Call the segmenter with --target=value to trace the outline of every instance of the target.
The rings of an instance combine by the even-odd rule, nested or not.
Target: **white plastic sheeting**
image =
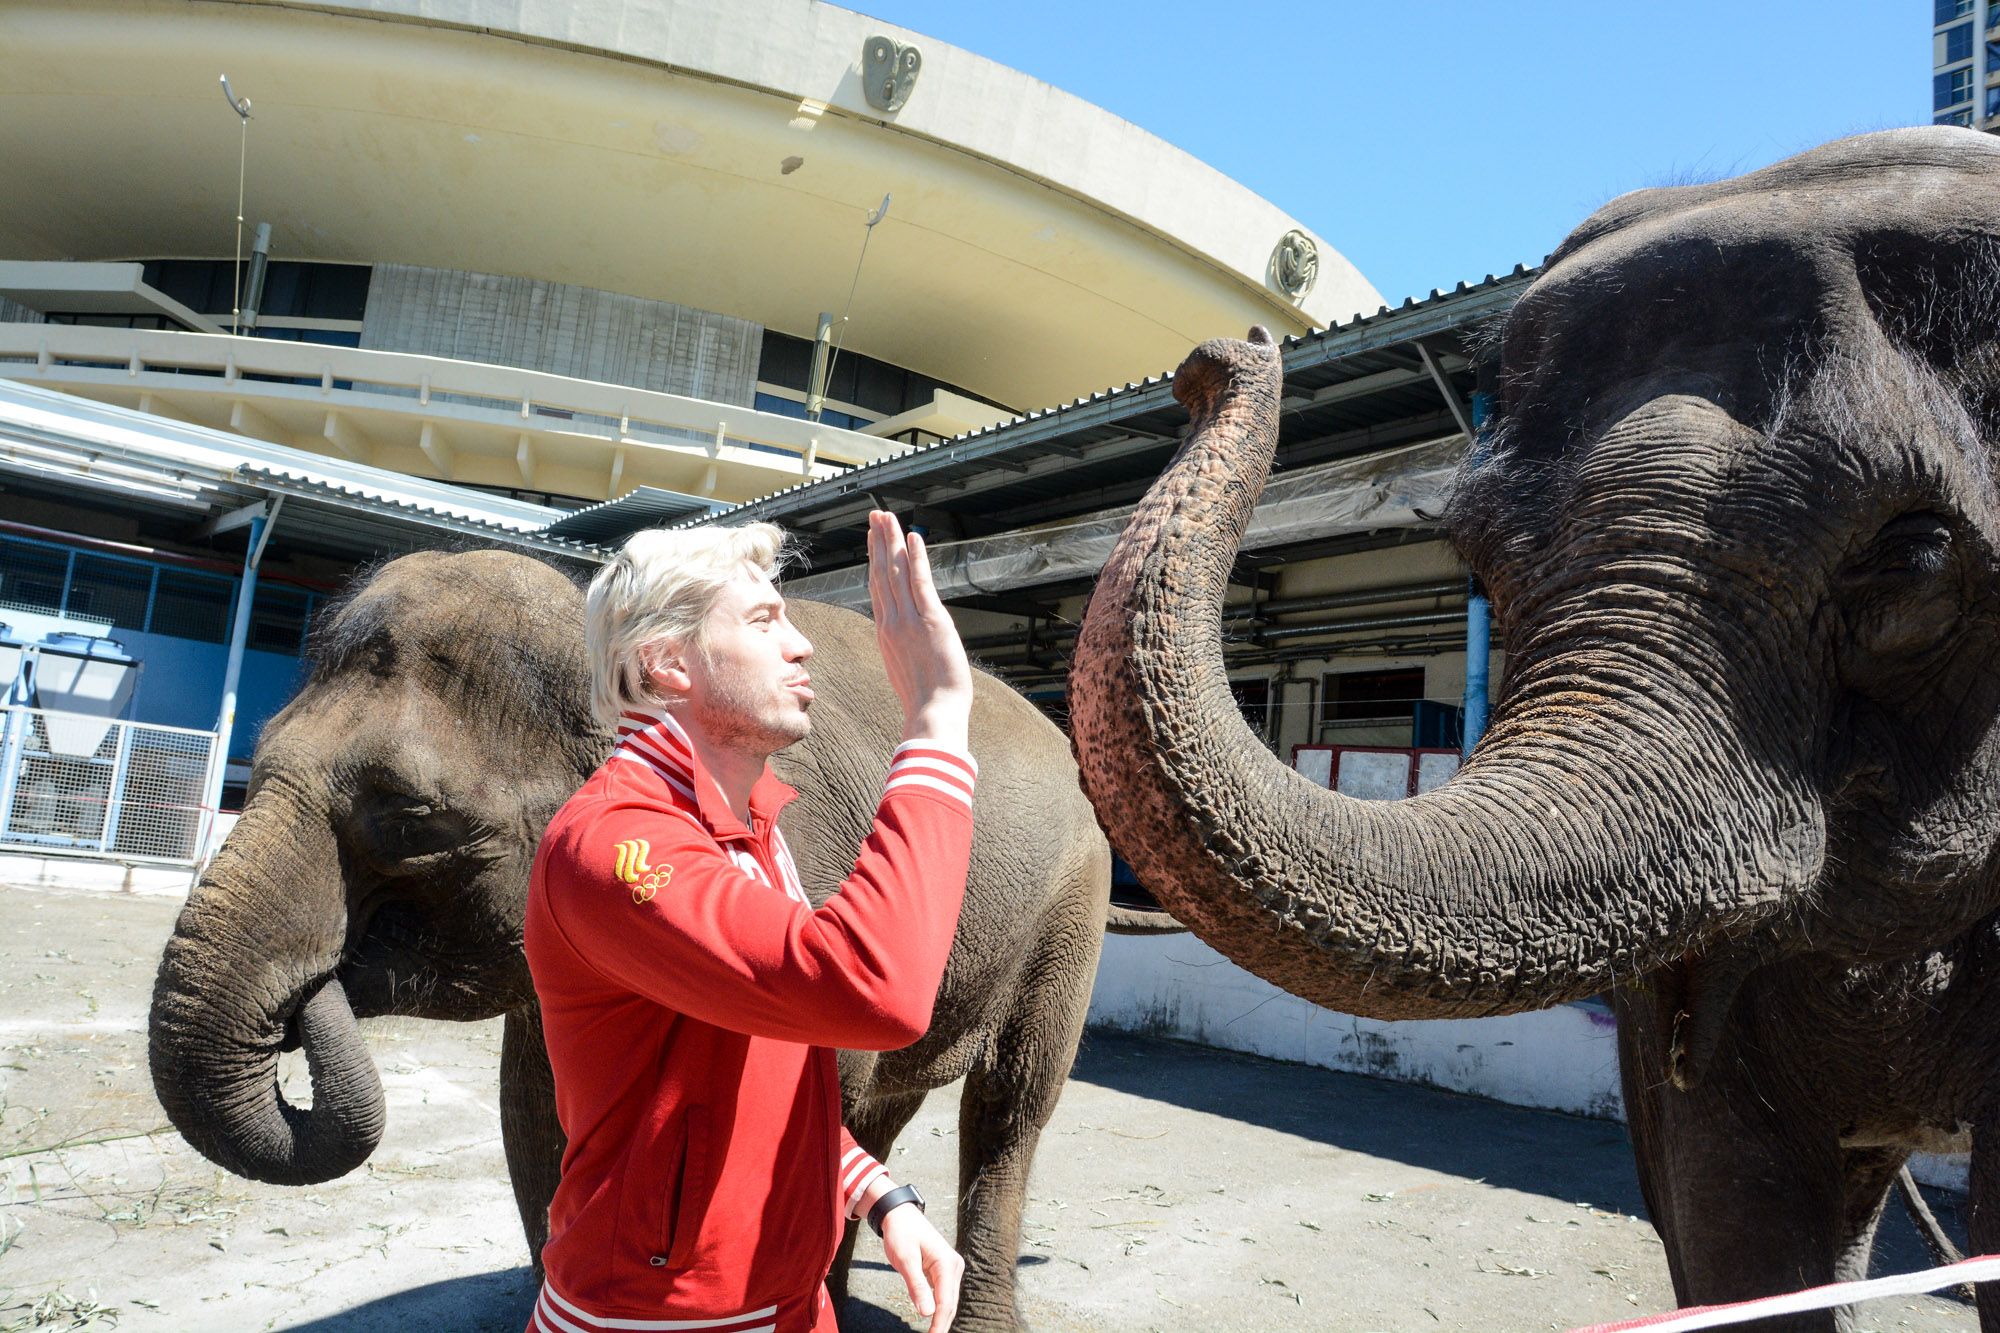
[[[1361,458],[1341,460],[1277,476],[1268,484],[1242,546],[1245,551],[1357,532],[1416,526],[1433,522],[1442,511],[1466,441],[1457,434]],[[1105,565],[1134,508],[1122,507],[1058,525],[932,545],[929,550],[939,591],[944,598],[1001,591],[1093,576]],[[868,606],[867,570],[865,565],[787,580],[788,594],[858,608]]]

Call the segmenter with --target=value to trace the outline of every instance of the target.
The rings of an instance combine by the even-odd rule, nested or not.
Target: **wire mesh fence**
[[[21,707],[0,708],[0,850],[95,855],[192,866],[198,858],[206,821],[202,802],[217,739],[213,733]]]

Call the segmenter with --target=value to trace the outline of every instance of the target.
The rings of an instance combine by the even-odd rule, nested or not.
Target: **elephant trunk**
[[[292,817],[283,797],[259,795],[193,891],[165,950],[150,1009],[149,1060],[156,1093],[175,1128],[204,1156],[234,1173],[266,1183],[300,1185],[329,1181],[354,1169],[371,1154],[385,1127],[385,1104],[380,1081],[335,971],[340,960],[346,913],[326,820]],[[304,1049],[313,1088],[310,1106],[292,1105],[279,1087],[279,1054],[295,1041]]]
[[[1175,392],[1194,419],[1190,438],[1136,511],[1094,591],[1075,650],[1069,705],[1082,781],[1114,846],[1165,908],[1232,960],[1288,991],[1340,1011],[1382,1018],[1440,1018],[1512,1012],[1590,995],[1668,962],[1694,964],[1717,936],[1741,933],[1818,876],[1825,841],[1818,815],[1762,777],[1735,738],[1618,633],[1565,642],[1542,636],[1473,760],[1439,790],[1405,801],[1365,802],[1331,792],[1288,768],[1250,735],[1230,695],[1221,646],[1223,600],[1237,550],[1274,455],[1281,369],[1268,335],[1253,329],[1250,343],[1204,343],[1175,374]],[[1689,976],[1688,994],[1720,994],[1713,977]]]

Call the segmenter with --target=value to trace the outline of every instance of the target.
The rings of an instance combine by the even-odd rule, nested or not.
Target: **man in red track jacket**
[[[847,1218],[867,1218],[935,1333],[949,1329],[964,1264],[927,1219],[914,1188],[897,1187],[842,1126],[834,1048],[895,1049],[926,1031],[965,890],[975,766],[966,748],[972,677],[954,627],[936,595],[920,537],[905,538],[890,515],[870,516],[870,582],[880,647],[907,721],[872,829],[846,882],[819,910],[810,907],[775,819],[792,792],[768,772],[767,756],[808,733],[810,643],[790,623],[774,583],[784,535],[772,525],[637,534],[591,585],[587,632],[597,713],[619,733],[614,755],[557,814],[541,842],[531,879],[525,934],[567,1145],[543,1256],[547,1275],[529,1329],[544,1333],[671,1328],[689,1333],[829,1333],[835,1326],[823,1284]]]

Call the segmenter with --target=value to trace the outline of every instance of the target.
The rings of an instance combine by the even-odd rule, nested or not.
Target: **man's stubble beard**
[[[713,691],[707,707],[689,720],[699,726],[712,745],[767,757],[806,738],[811,728],[811,719],[805,712],[779,713],[775,703],[760,708],[759,703],[738,690],[733,680]]]

